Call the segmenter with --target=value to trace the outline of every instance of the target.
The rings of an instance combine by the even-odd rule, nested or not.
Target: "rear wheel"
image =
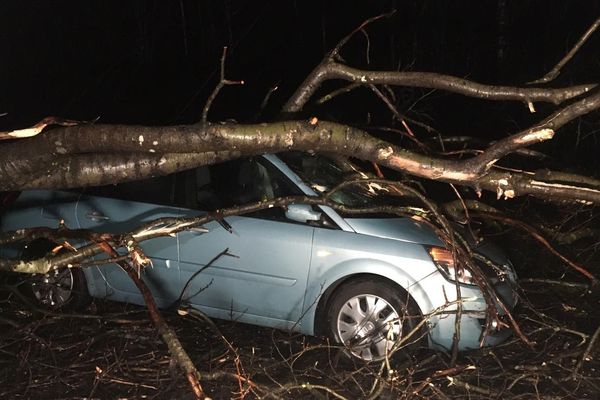
[[[21,285],[23,293],[32,299],[43,308],[55,310],[59,309],[64,310],[71,310],[83,308],[89,304],[91,300],[87,288],[85,276],[79,268],[60,268],[44,274],[35,274],[30,277]],[[24,249],[22,255],[22,259],[26,261],[44,257],[56,246],[53,243],[45,240],[37,240],[27,245]]]
[[[386,281],[369,278],[364,278],[345,283],[332,294],[327,307],[327,327],[329,336],[336,342],[344,345],[349,353],[353,356],[368,362],[382,360],[389,356],[398,344],[407,345],[401,342],[418,324],[421,318],[418,308],[405,291]],[[420,336],[415,334],[408,342],[412,342]]]

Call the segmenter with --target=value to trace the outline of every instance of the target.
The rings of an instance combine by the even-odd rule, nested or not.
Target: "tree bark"
[[[519,148],[551,138],[555,132],[547,126],[558,128],[573,118],[599,106],[600,94],[570,105],[553,118],[548,118],[537,126],[497,142],[481,154],[465,160],[446,159],[418,154],[375,138],[357,128],[325,121],[290,121],[251,125],[222,124],[158,127],[111,125],[86,125],[55,129],[33,138],[6,143],[0,148],[0,185],[6,190],[17,190],[37,188],[67,188],[114,183],[170,173],[203,165],[215,163],[240,156],[294,150],[325,152],[356,157],[423,178],[470,186],[478,190],[493,191],[506,198],[528,194],[543,198],[592,202],[600,202],[600,182],[590,178],[587,185],[580,185],[577,179],[573,183],[545,179],[533,173],[501,170],[493,167],[497,160]]]
[[[366,85],[371,84],[382,84],[398,86],[444,90],[449,92],[482,99],[500,101],[504,100],[521,101],[528,103],[541,102],[560,104],[565,101],[587,93],[597,86],[596,84],[587,84],[570,87],[552,89],[544,88],[525,88],[510,86],[498,86],[482,84],[461,78],[441,74],[425,72],[368,71],[356,69],[336,62],[331,58],[326,58],[305,80],[299,88],[283,107],[284,112],[290,113],[299,112],[325,80],[338,79]]]

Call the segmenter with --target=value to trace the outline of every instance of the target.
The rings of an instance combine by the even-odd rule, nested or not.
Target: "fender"
[[[408,292],[423,312],[429,312],[433,307],[426,292],[419,282],[438,271],[431,261],[425,260],[419,261],[411,260],[414,268],[406,269],[399,268],[397,264],[378,259],[364,258],[343,261],[325,270],[324,274],[312,274],[312,267],[304,304],[302,317],[299,324],[300,332],[310,335],[317,333],[317,308],[326,302],[330,294],[343,282],[358,276],[367,274],[373,276],[378,276],[396,284]]]

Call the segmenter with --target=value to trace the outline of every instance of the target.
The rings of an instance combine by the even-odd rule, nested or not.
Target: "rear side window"
[[[164,205],[206,211],[211,211],[285,196],[302,195],[301,191],[275,167],[261,157],[254,157],[234,160],[212,166],[204,166],[174,174],[137,181],[86,188],[83,194],[130,201]],[[270,209],[259,213],[263,216],[270,218],[266,215],[281,213],[276,218],[283,217],[282,209]]]
[[[86,188],[83,194],[88,195],[111,198],[130,201],[164,205],[177,206],[175,187],[174,183],[177,175],[168,175],[141,180],[101,186]]]
[[[0,215],[7,210],[10,206],[19,196],[21,192],[13,191],[11,192],[0,192]]]

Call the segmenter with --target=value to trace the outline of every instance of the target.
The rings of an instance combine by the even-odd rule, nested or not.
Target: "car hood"
[[[373,236],[407,242],[416,243],[427,245],[443,246],[442,242],[434,232],[427,224],[408,218],[345,218],[346,222],[358,233]]]

